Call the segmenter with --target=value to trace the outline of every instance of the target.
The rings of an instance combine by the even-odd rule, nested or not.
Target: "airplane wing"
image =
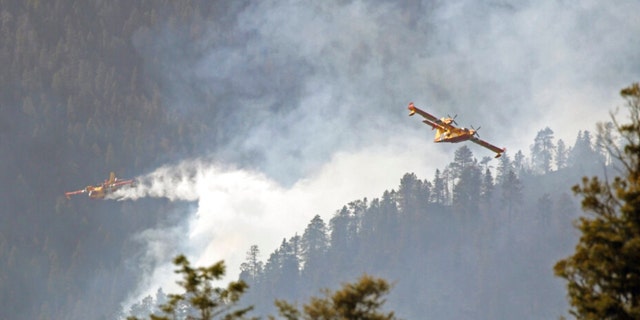
[[[128,180],[126,180],[118,181],[110,184],[108,185],[114,187],[116,186],[129,185],[134,183],[134,180],[132,179]]]
[[[409,116],[412,116],[417,113],[426,119],[423,122],[427,124],[432,126],[432,128],[439,127],[443,129],[444,130],[448,130],[456,127],[446,123],[444,123],[434,116],[418,108],[411,102],[408,107],[410,111]]]
[[[409,102],[408,110],[409,108],[410,112],[409,116],[412,116],[417,113],[426,119],[431,121],[434,122],[438,121],[438,118],[418,108],[416,108],[412,101],[410,104]]]
[[[438,123],[430,121],[426,119],[422,121],[424,123],[431,126],[433,130],[434,129],[439,129],[447,131],[449,128],[450,127],[442,123]]]
[[[68,200],[73,195],[81,194],[86,192],[86,189],[82,189],[82,190],[73,191],[69,192],[65,192],[65,196]]]
[[[472,137],[470,140],[475,143],[480,145],[491,150],[492,151],[497,153],[496,157],[494,158],[498,158],[500,157],[502,153],[506,151],[506,148],[500,148],[487,142],[476,137]]]

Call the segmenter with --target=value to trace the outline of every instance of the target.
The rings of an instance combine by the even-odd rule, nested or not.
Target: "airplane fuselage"
[[[439,143],[443,142],[456,143],[469,140],[473,138],[474,131],[464,128],[455,128],[448,130],[444,130],[440,128],[436,128],[436,134],[433,142]]]
[[[446,138],[442,136],[434,139],[434,142],[439,143],[445,142],[452,143],[456,143],[469,140],[471,136],[467,135],[460,135],[458,136]]]

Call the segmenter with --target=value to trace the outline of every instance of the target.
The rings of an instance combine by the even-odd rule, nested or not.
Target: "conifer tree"
[[[260,251],[258,245],[252,245],[246,255],[246,262],[242,263],[240,268],[241,270],[240,278],[246,281],[250,281],[254,284],[262,273],[263,267],[262,263],[259,259]]]
[[[285,301],[277,300],[276,305],[281,316],[288,320],[308,319],[309,320],[338,320],[347,319],[370,320],[392,320],[397,319],[393,312],[384,312],[380,310],[385,302],[383,298],[390,290],[391,286],[384,280],[365,275],[355,283],[343,285],[342,289],[334,292],[325,291],[325,297],[321,298],[316,297],[312,297],[309,303],[304,305],[302,311],[293,305]],[[269,319],[275,319],[273,316]]]
[[[409,213],[414,214],[418,211],[422,210],[427,205],[429,197],[429,189],[428,184],[418,179],[415,173],[407,173],[402,177],[398,192],[398,197],[400,208],[405,214]]]
[[[279,286],[281,289],[280,295],[287,297],[296,297],[299,289],[300,273],[300,235],[296,235],[287,241],[282,243],[280,250],[282,253],[282,265],[280,271],[281,276],[279,279],[281,284]]]
[[[449,166],[451,173],[451,177],[455,183],[460,178],[464,171],[466,169],[471,166],[476,166],[475,160],[473,154],[469,148],[465,145],[457,149],[454,154],[454,160]]]
[[[186,305],[195,310],[198,316],[188,315],[188,318],[192,319],[209,320],[221,316],[228,320],[235,319],[242,319],[246,313],[252,309],[251,307],[232,310],[233,308],[248,287],[243,281],[233,282],[229,283],[228,288],[213,288],[212,282],[221,279],[225,273],[225,267],[223,262],[221,261],[209,267],[205,267],[193,268],[185,256],[179,255],[174,259],[174,263],[179,269],[175,272],[183,275],[183,280],[176,282],[186,291],[182,294],[170,294],[168,301],[160,307],[165,314],[164,316],[149,315],[151,319],[155,320],[176,319],[176,313]],[[139,319],[135,316],[126,318],[129,320],[134,320]]]
[[[341,210],[337,211],[334,217],[330,221],[331,230],[330,237],[330,241],[332,249],[337,249],[344,250],[348,248],[349,240],[350,237],[349,232],[349,226],[351,222],[351,218],[350,213],[348,209],[345,204]]]
[[[604,159],[593,147],[593,143],[591,133],[587,130],[579,132],[574,145],[568,155],[568,160],[571,166],[577,166],[585,169],[598,168]]]
[[[558,170],[561,169],[565,168],[567,165],[568,152],[569,152],[563,140],[559,139],[557,143],[556,156],[556,166]]]
[[[319,215],[315,215],[314,217],[307,226],[303,234],[301,241],[303,260],[305,264],[305,269],[307,263],[317,263],[321,260],[327,249],[329,244],[328,233],[328,228],[322,219]]]
[[[518,175],[522,174],[527,168],[525,166],[525,161],[526,163],[525,157],[522,151],[518,150],[514,157],[514,162],[513,160],[512,166],[515,171]]]
[[[437,204],[442,205],[446,203],[446,190],[445,192],[446,185],[444,180],[439,169],[436,169],[434,178],[433,183],[433,188],[431,194],[431,202]]]
[[[480,205],[485,213],[491,211],[491,202],[493,199],[493,192],[495,187],[491,170],[487,168],[482,178],[480,193]]]
[[[459,214],[466,216],[477,213],[478,209],[481,192],[482,176],[480,169],[477,165],[469,165],[462,170],[460,177],[453,190],[453,201],[454,207]]]
[[[555,150],[555,146],[553,142],[553,131],[548,126],[544,129],[539,131],[531,148],[532,165],[536,173],[540,173],[544,174],[548,173],[551,169],[553,154]]]
[[[319,215],[315,215],[306,228],[301,239],[301,250],[303,265],[304,263],[303,274],[304,278],[306,278],[308,282],[315,284],[323,276],[323,261],[329,245],[328,231],[328,227]]]
[[[509,172],[509,171],[513,171],[513,165],[507,152],[506,153],[505,151],[499,160],[499,164],[498,164],[496,177],[495,181],[496,185],[503,185]]]
[[[570,311],[577,319],[640,319],[640,237],[640,86],[636,83],[621,91],[621,95],[627,102],[627,106],[630,112],[630,123],[620,124],[613,118],[614,128],[626,143],[621,149],[612,138],[604,139],[608,152],[621,163],[623,175],[614,178],[611,182],[607,180],[603,181],[597,177],[583,178],[582,184],[574,186],[573,191],[582,197],[582,209],[592,215],[585,217],[580,217],[576,224],[581,234],[573,255],[557,262],[554,269],[556,275],[567,280],[568,297],[572,307]]]

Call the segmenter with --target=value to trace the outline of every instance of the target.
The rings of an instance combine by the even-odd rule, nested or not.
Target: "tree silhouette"
[[[385,302],[384,296],[389,292],[391,287],[385,280],[372,277],[373,276],[364,275],[355,283],[343,285],[342,289],[334,292],[324,291],[324,298],[312,297],[308,303],[304,305],[302,311],[284,300],[276,300],[276,305],[279,310],[279,314],[287,320],[296,320],[300,319],[311,320],[341,320],[345,319],[356,320],[392,320],[396,318],[393,312],[384,313],[380,310]],[[273,316],[269,319],[275,319]]]
[[[559,139],[557,142],[556,157],[556,166],[558,170],[565,168],[567,166],[567,162],[569,150],[567,148],[563,140]]]
[[[327,250],[329,242],[328,235],[328,228],[322,219],[319,215],[315,215],[304,231],[301,241],[302,252],[303,260],[306,264],[307,262],[314,263],[320,262]]]
[[[240,268],[241,272],[240,276],[242,280],[248,281],[255,282],[263,272],[263,267],[262,263],[259,259],[260,251],[258,245],[252,245],[247,253],[246,258],[246,262],[242,263]]]
[[[446,184],[443,178],[439,169],[436,169],[434,178],[433,182],[433,186],[431,194],[431,202],[437,204],[442,205],[446,203]]]
[[[482,182],[482,174],[479,167],[474,164],[470,164],[462,170],[458,180],[453,189],[453,205],[457,212],[463,216],[467,217],[472,214],[477,213],[479,206]]]
[[[555,146],[553,142],[553,131],[548,126],[546,128],[538,132],[533,145],[531,147],[531,156],[534,172],[538,173],[542,173],[546,174],[551,170],[551,166],[553,157],[555,150]]]
[[[244,315],[252,309],[252,307],[233,309],[233,308],[248,287],[244,281],[230,282],[227,288],[213,288],[212,282],[221,279],[225,273],[225,268],[223,260],[209,267],[204,267],[192,268],[187,258],[183,255],[179,255],[174,260],[174,264],[179,268],[175,273],[182,274],[183,280],[176,282],[186,291],[182,294],[170,294],[167,302],[160,307],[164,314],[163,316],[150,315],[150,320],[163,320],[176,319],[177,313],[186,314],[190,319],[209,320],[223,315],[224,320],[238,319],[242,319]],[[197,318],[190,314],[189,309],[193,309],[200,316]],[[134,320],[138,319],[135,315],[127,318],[129,320]]]
[[[484,212],[489,212],[492,207],[491,203],[493,200],[495,186],[494,185],[494,180],[491,171],[488,167],[482,177],[480,192],[480,199],[479,204],[483,211]]]

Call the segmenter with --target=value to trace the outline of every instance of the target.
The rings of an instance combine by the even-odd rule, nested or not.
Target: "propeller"
[[[452,117],[448,114],[447,113],[447,117],[453,120],[452,121],[455,125],[459,125],[458,124],[455,120],[456,119],[458,115],[456,114],[455,113],[454,117]]]
[[[474,132],[473,131],[473,135],[478,137],[479,139],[480,137],[478,131],[479,131],[481,127],[478,127],[477,129],[472,126],[471,127]]]

